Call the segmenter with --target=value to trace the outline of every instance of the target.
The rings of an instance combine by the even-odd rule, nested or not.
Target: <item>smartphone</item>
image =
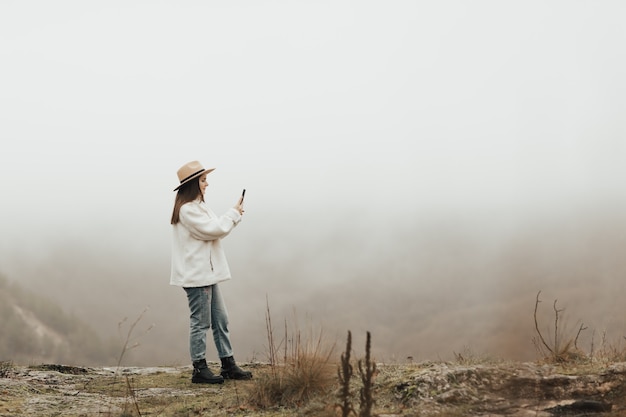
[[[246,189],[243,189],[241,199],[242,203],[245,196]]]

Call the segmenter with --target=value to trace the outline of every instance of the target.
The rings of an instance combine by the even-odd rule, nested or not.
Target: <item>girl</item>
[[[173,190],[177,192],[171,219],[173,231],[171,273],[170,284],[182,287],[187,295],[190,312],[190,353],[193,366],[192,383],[222,384],[225,378],[238,379],[252,379],[252,374],[239,368],[235,362],[228,329],[228,314],[218,284],[231,278],[229,267],[220,240],[226,236],[240,223],[243,213],[243,195],[234,207],[221,216],[216,216],[204,201],[205,191],[208,185],[206,176],[215,169],[206,169],[196,160],[182,166],[177,173],[180,184]],[[207,366],[206,357],[206,337],[208,328],[212,329],[213,338],[221,363],[221,375],[214,375]]]

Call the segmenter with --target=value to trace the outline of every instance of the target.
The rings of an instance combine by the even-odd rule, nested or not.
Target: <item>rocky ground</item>
[[[374,390],[375,407],[372,414],[383,417],[402,416],[506,416],[511,417],[534,416],[539,417],[562,416],[626,416],[626,363],[557,365],[553,364],[500,362],[468,363],[430,362],[398,365],[378,364]],[[251,404],[248,392],[263,378],[257,378],[270,371],[270,366],[262,364],[242,364],[245,368],[253,371],[256,377],[251,381],[228,381],[222,385],[204,386],[190,383],[191,367],[119,368],[85,368],[57,365],[19,366],[5,362],[0,368],[0,416],[119,416],[155,415],[162,416],[327,416],[340,415],[335,407],[337,387],[328,387],[327,394],[322,394],[297,408],[277,407],[262,409]],[[353,405],[359,413],[358,387],[360,382],[355,375]]]

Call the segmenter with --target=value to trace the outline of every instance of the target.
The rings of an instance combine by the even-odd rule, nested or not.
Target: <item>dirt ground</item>
[[[378,364],[374,384],[374,407],[371,415],[383,417],[408,416],[504,416],[511,417],[534,416],[539,417],[562,416],[626,416],[626,363],[569,365],[506,362],[467,364],[439,362],[395,365]],[[276,416],[339,416],[337,386],[330,386],[322,393],[297,407],[275,406],[261,409],[250,401],[250,393],[272,367],[266,364],[241,364],[256,375],[251,381],[227,381],[222,385],[191,384],[191,367],[113,368],[85,368],[57,365],[19,366],[5,364],[0,373],[0,417],[27,416],[66,416],[71,417],[112,416]],[[359,414],[359,379],[355,375],[352,385],[354,411]]]

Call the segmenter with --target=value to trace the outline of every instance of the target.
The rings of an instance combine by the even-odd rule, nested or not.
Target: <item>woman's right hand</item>
[[[237,203],[234,207],[240,214],[241,215],[243,215],[244,211],[245,211],[243,207],[243,197],[240,197]]]

